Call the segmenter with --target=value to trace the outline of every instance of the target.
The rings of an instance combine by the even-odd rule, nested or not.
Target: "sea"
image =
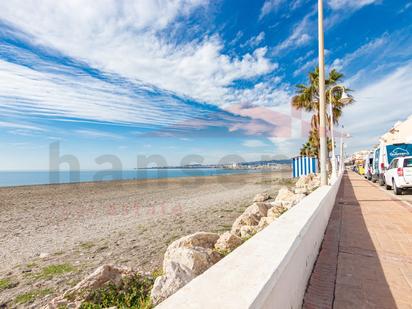
[[[225,175],[236,174],[261,173],[261,170],[245,169],[200,168],[182,169],[178,168],[170,168],[166,169],[142,169],[118,171],[45,171],[0,171],[0,187],[55,184],[87,182],[103,181],[145,179],[171,178],[201,176]]]

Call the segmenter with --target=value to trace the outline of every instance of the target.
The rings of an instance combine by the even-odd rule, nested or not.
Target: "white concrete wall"
[[[250,239],[208,270],[156,307],[160,309],[194,308],[211,309],[274,308],[285,309],[301,307],[305,289],[320,247],[341,180],[341,175],[333,185],[320,188],[308,196],[297,205],[284,214],[276,221]]]

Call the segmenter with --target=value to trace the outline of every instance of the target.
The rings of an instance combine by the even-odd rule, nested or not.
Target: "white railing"
[[[332,185],[319,188],[283,215],[276,221],[250,239],[204,273],[192,281],[155,308],[161,309],[192,308],[223,308],[228,309],[261,308],[300,308],[302,304],[304,293],[323,238],[324,234],[336,197],[342,176],[341,174]]]

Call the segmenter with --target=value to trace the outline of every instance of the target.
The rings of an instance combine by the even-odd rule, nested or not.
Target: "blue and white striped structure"
[[[317,173],[317,158],[315,157],[300,156],[292,158],[292,173],[293,177],[299,177],[305,175],[307,175],[313,173]]]

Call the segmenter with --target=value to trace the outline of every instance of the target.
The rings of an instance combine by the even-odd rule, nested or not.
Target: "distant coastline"
[[[98,182],[122,181],[133,180],[159,179],[163,179],[189,177],[195,177],[227,175],[256,173],[263,172],[263,173],[273,171],[273,168],[230,168],[218,167],[220,168],[204,167],[192,168],[186,167],[167,167],[163,168],[151,168],[117,171],[106,170],[98,171],[31,171],[0,171],[0,187],[17,187],[22,186],[45,185]],[[275,170],[287,169],[286,164],[282,167],[277,167]]]

